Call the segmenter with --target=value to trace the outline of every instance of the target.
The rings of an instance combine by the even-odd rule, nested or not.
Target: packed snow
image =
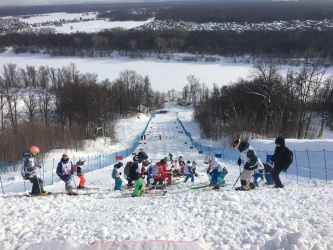
[[[230,170],[225,179],[229,185],[215,192],[210,188],[191,190],[192,183],[184,183],[168,186],[166,196],[158,196],[158,189],[143,197],[130,198],[131,191],[123,184],[123,191],[113,191],[114,182],[111,178],[112,166],[86,173],[87,186],[101,188],[82,191],[79,193],[94,193],[90,195],[75,196],[13,197],[19,193],[10,192],[0,196],[2,211],[0,219],[0,249],[8,250],[17,249],[189,249],[303,249],[333,249],[333,227],[331,211],[332,197],[332,181],[310,180],[303,179],[297,181],[294,176],[281,175],[285,188],[275,189],[261,187],[245,192],[231,190],[241,170],[234,162],[223,162]],[[164,157],[171,152],[176,159],[181,153],[185,160],[195,160],[198,164],[199,176],[195,178],[195,184],[207,183],[206,166],[203,162],[204,156],[199,154],[196,149],[191,148],[191,143],[177,121],[177,116],[186,118],[185,113],[190,115],[192,108],[178,106],[174,103],[166,103],[169,113],[156,115],[149,124],[146,138],[135,151],[144,150],[154,162]],[[118,148],[125,148],[133,142],[133,136],[142,132],[149,117],[141,116],[118,122]],[[102,145],[97,148],[96,142],[79,153],[72,150],[74,157],[101,153]],[[53,185],[47,185],[44,189],[54,192],[64,191],[64,182],[58,181]],[[184,124],[194,134],[200,134],[195,123],[188,119]],[[272,143],[256,141],[256,147],[272,147]],[[332,143],[329,139],[321,138],[322,145],[332,148]],[[63,152],[56,151],[49,154],[50,159],[55,156],[59,160]],[[108,145],[104,145],[105,150],[115,151],[117,147],[111,149]],[[307,140],[308,149],[312,148],[312,140]],[[24,182],[18,177],[19,173],[15,171],[17,182]],[[321,145],[315,140],[316,148]],[[128,127],[128,120],[134,125]],[[124,162],[131,160],[131,154]],[[289,140],[287,146],[293,141]]]

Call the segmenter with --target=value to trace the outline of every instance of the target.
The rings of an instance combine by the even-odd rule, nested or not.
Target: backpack
[[[124,173],[128,178],[130,174],[130,170],[132,165],[132,161],[128,161],[130,162],[127,162],[125,167],[124,169]]]
[[[293,157],[294,159],[293,154],[293,153],[289,148],[285,147],[286,155],[286,161],[288,164],[289,165],[293,163]]]

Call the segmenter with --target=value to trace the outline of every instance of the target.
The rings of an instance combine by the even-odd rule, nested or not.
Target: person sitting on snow
[[[209,169],[209,174],[211,177],[210,186],[214,186],[214,189],[219,189],[220,185],[224,185],[225,184],[225,180],[224,179],[226,175],[227,173],[228,175],[228,169],[215,157],[209,155],[205,157],[204,162],[205,164],[209,164],[210,170]]]

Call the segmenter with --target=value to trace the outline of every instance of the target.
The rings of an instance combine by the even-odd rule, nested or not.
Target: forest
[[[319,61],[309,64],[305,64],[300,70],[290,70],[284,75],[279,66],[267,59],[254,65],[249,79],[241,79],[237,82],[221,87],[214,85],[213,89],[209,89],[194,76],[188,76],[188,84],[183,88],[182,95],[183,100],[195,103],[195,118],[200,125],[204,137],[212,138],[216,140],[229,136],[246,138],[250,139],[257,138],[273,138],[279,136],[302,139],[318,137],[318,127],[313,127],[314,121],[322,120],[327,125],[332,127],[333,121],[333,75],[326,75],[326,68]]]
[[[165,101],[165,94],[152,90],[150,81],[148,76],[142,76],[131,70],[125,70],[119,73],[119,77],[112,82],[108,80],[98,82],[96,74],[83,74],[79,72],[74,64],[61,68],[56,68],[28,66],[22,69],[13,64],[8,64],[3,67],[0,77],[0,104],[1,108],[0,125],[0,136],[1,140],[0,151],[0,160],[15,162],[21,159],[21,153],[29,147],[32,140],[46,152],[56,148],[81,148],[84,139],[94,139],[99,136],[115,138],[114,128],[119,118],[133,116],[140,112],[148,114],[159,107]]]

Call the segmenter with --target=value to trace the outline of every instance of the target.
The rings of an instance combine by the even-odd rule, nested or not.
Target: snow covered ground
[[[132,192],[126,188],[121,192],[111,191],[114,183],[111,177],[112,166],[86,173],[87,186],[102,188],[79,192],[93,194],[74,197],[65,195],[42,197],[10,197],[13,193],[0,196],[0,204],[2,211],[0,218],[0,249],[8,250],[17,249],[165,249],[245,249],[254,250],[291,249],[310,250],[333,249],[333,227],[331,211],[332,197],[332,181],[326,182],[318,180],[296,180],[292,175],[287,178],[282,174],[282,180],[285,185],[284,189],[257,188],[247,192],[238,192],[230,190],[239,175],[239,167],[232,163],[225,163],[229,170],[226,180],[229,185],[217,192],[210,189],[190,190],[191,183],[184,183],[170,186],[166,195],[159,198],[157,193],[136,199],[128,196]],[[181,153],[186,160],[197,160],[199,176],[195,180],[195,184],[207,182],[206,167],[203,162],[203,158],[195,149],[191,149],[190,141],[185,135],[176,119],[176,114],[185,116],[185,111],[190,117],[191,109],[178,106],[174,104],[167,104],[170,113],[156,115],[148,127],[147,140],[137,148],[136,153],[141,147],[154,162],[165,156],[170,152],[176,157]],[[131,127],[118,123],[119,129],[126,136],[131,130],[130,135],[120,142],[119,148],[124,147],[131,143],[128,139],[138,132],[142,131],[145,125],[143,116],[138,123]],[[64,183],[57,181],[54,185],[46,186],[46,190],[57,192],[64,190]],[[99,151],[95,144],[80,154],[92,154]],[[329,139],[321,138],[323,147],[332,147],[332,143]],[[194,135],[195,124],[188,121],[185,126],[191,127]],[[311,150],[312,141],[308,140],[306,143]],[[316,148],[321,146],[315,140]],[[123,161],[131,160],[130,156]],[[268,144],[264,141],[262,145]]]

